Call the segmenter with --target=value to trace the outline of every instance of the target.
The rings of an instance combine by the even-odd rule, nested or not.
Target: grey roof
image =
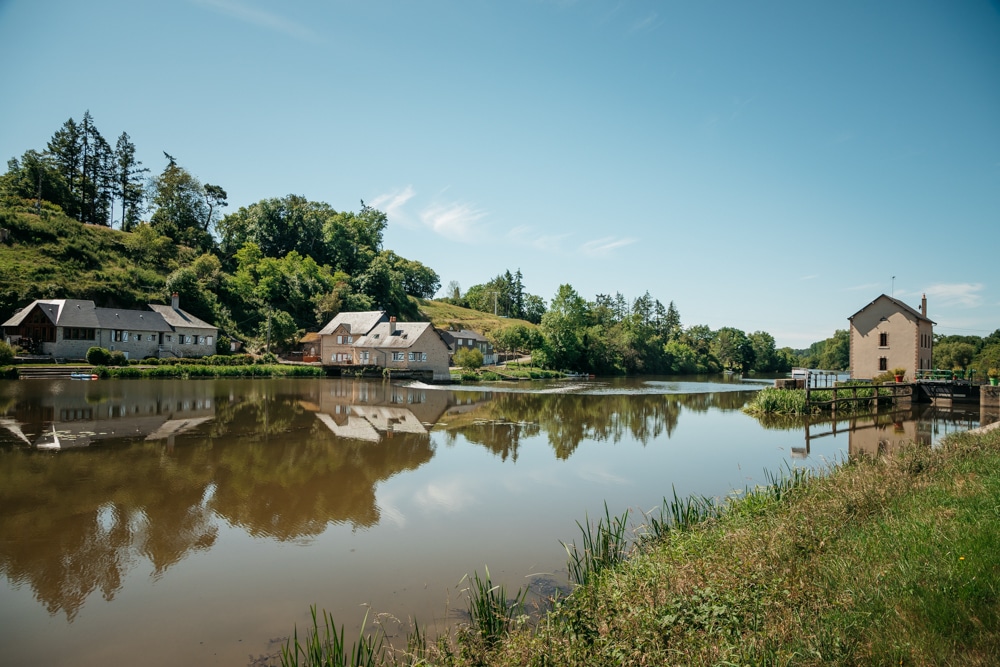
[[[161,315],[168,325],[174,328],[178,327],[208,329],[216,330],[218,328],[213,325],[205,322],[185,311],[178,308],[176,309],[169,305],[149,304],[149,308],[153,311]]]
[[[923,320],[935,324],[937,324],[925,316],[919,311],[908,305],[888,295],[883,294],[848,318],[849,321],[873,305],[878,301],[883,298],[891,302],[904,312],[908,313],[918,320]]]
[[[354,342],[354,347],[383,348],[397,349],[411,347],[427,330],[432,328],[432,324],[425,322],[399,323],[381,322],[365,336]]]
[[[450,344],[458,339],[469,339],[484,343],[489,343],[488,339],[478,332],[470,330],[463,329],[458,331],[450,330],[442,330],[441,333],[445,340]]]
[[[95,308],[95,313],[99,328],[133,331],[169,332],[173,330],[160,313],[153,311],[141,311],[121,309],[101,308]]]
[[[69,299],[50,299],[48,300],[35,300],[1,325],[5,327],[14,327],[20,325],[36,306],[51,320],[54,326],[63,327],[113,329],[132,331],[171,332],[177,327],[196,328],[216,330],[214,326],[172,306],[149,304],[149,310],[139,310],[104,308],[97,308],[93,301]]]
[[[16,313],[0,326],[13,327],[20,325],[25,318],[33,311],[36,306],[42,311],[55,326],[62,326],[95,328],[99,327],[94,312],[94,302],[87,300],[61,299],[40,299],[34,301]]]
[[[388,321],[385,311],[365,311],[361,312],[341,312],[318,333],[322,335],[331,335],[339,326],[344,325],[349,333],[356,336],[362,336],[370,332],[377,324]]]

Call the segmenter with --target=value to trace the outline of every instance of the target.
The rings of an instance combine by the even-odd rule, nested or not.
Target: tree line
[[[123,131],[113,148],[102,136],[88,110],[79,123],[70,117],[52,136],[43,151],[30,150],[8,162],[8,171],[0,177],[0,201],[8,208],[60,211],[77,221],[130,232],[124,248],[145,282],[155,283],[158,275],[166,275],[158,289],[166,296],[177,291],[187,311],[221,327],[220,346],[230,337],[287,345],[304,331],[316,330],[342,311],[383,309],[407,320],[420,318],[411,296],[432,299],[442,285],[436,271],[382,247],[387,215],[361,201],[360,211],[337,211],[328,204],[296,195],[265,199],[224,215],[228,196],[223,186],[201,182],[165,150],[163,170],[154,176],[136,157],[136,147]],[[788,348],[776,349],[772,335],[762,331],[747,333],[733,327],[683,326],[675,303],[664,304],[647,293],[631,300],[620,294],[599,294],[588,302],[569,285],[561,286],[549,306],[543,298],[527,291],[521,269],[508,270],[463,292],[457,282],[449,283],[442,301],[535,324],[537,329],[514,324],[488,333],[498,351],[532,351],[538,364],[554,368],[609,374],[709,373],[729,369],[736,371],[783,372],[795,365],[829,368],[847,368],[847,331],[840,331],[799,354]]]

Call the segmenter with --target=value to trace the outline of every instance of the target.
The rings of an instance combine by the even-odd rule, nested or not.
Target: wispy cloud
[[[554,235],[538,234],[530,226],[520,225],[510,230],[507,235],[510,240],[516,244],[523,246],[528,246],[538,250],[549,252],[557,252],[566,248],[565,241],[573,235],[569,233]]]
[[[450,239],[462,241],[474,241],[482,231],[484,226],[480,221],[486,216],[486,212],[471,205],[459,202],[452,202],[431,206],[420,213],[420,219],[425,225],[435,232]]]
[[[405,210],[405,205],[417,194],[411,185],[407,185],[405,188],[377,196],[369,203],[372,207],[382,211],[386,214],[391,222],[399,222],[409,226],[413,224]]]
[[[973,308],[982,305],[982,297],[980,293],[984,287],[982,283],[941,283],[926,287],[924,292],[935,305],[954,306]]]
[[[580,246],[580,251],[589,256],[594,257],[603,257],[607,256],[618,249],[635,243],[637,239],[629,237],[624,238],[610,237],[605,237],[587,242]]]
[[[809,275],[802,276],[801,275],[800,280],[804,281],[813,280],[819,277],[819,275],[817,274],[811,274]]]
[[[654,29],[660,22],[658,12],[653,11],[634,22],[631,27],[631,32],[640,32]]]
[[[193,0],[194,3],[247,23],[300,40],[313,42],[318,41],[318,35],[310,28],[268,11],[251,7],[238,0]]]

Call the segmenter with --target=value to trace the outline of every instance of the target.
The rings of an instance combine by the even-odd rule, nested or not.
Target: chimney
[[[921,313],[923,317],[927,318],[927,303],[926,294],[923,293],[921,303]]]
[[[179,310],[179,294],[176,292],[174,292],[171,297],[171,307],[175,310]]]
[[[394,316],[390,316],[389,320],[390,326],[390,335],[396,335],[396,326],[397,318]]]

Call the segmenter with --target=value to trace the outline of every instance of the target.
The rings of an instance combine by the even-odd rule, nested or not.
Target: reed
[[[523,590],[519,588],[512,599],[508,599],[505,586],[492,584],[488,567],[486,567],[484,579],[476,571],[472,577],[464,576],[463,581],[469,581],[468,587],[464,589],[469,599],[470,626],[488,648],[494,646],[509,633],[516,618],[522,614],[524,609],[524,602],[528,589]]]
[[[369,616],[367,611],[362,624],[359,639],[348,648],[344,638],[344,626],[340,627],[339,634],[330,614],[323,610],[321,626],[315,605],[310,608],[311,613],[312,627],[308,630],[304,639],[300,642],[296,626],[291,639],[282,647],[279,658],[282,667],[376,667],[384,662],[383,650],[385,641],[385,636],[380,628],[369,634],[364,631]]]
[[[658,516],[646,515],[646,524],[648,531],[645,535],[646,540],[659,540],[665,538],[671,531],[685,531],[697,524],[719,515],[720,509],[713,499],[703,496],[692,495],[683,499],[678,496],[676,488],[672,487],[673,499],[664,498],[659,510]]]
[[[625,560],[628,546],[626,534],[628,511],[617,517],[612,518],[605,502],[605,519],[599,519],[596,525],[592,526],[588,517],[584,525],[577,522],[582,534],[580,548],[573,542],[569,543],[561,542],[568,555],[568,568],[570,580],[578,585],[584,585],[590,581],[601,571],[614,566]]]

